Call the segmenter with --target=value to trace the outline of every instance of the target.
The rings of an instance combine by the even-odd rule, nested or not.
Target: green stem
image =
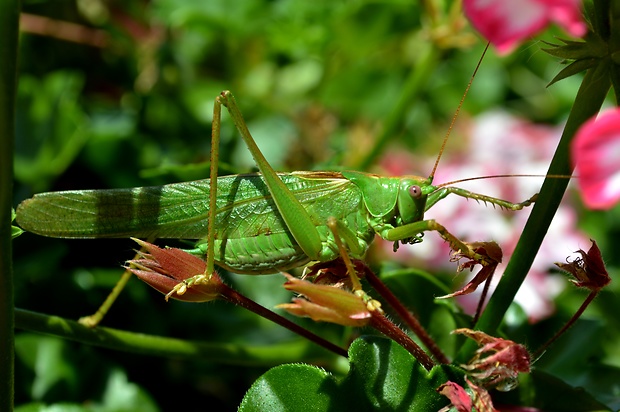
[[[0,38],[2,42],[0,49],[0,226],[0,411],[13,411],[14,397],[14,308],[12,262],[11,219],[13,175],[13,163],[15,120],[15,102],[17,78],[17,56],[19,19],[20,5],[18,0],[5,0],[0,3]]]
[[[549,226],[561,201],[568,184],[568,179],[546,178],[542,187],[538,198],[500,283],[491,298],[475,329],[482,330],[491,335],[496,335],[497,330],[508,308],[525,278],[537,253]],[[573,168],[569,161],[570,155],[570,143],[578,128],[587,120],[598,112],[605,99],[610,87],[609,65],[611,61],[601,61],[598,66],[587,71],[576,97],[559,144],[549,168],[548,175],[572,175]],[[468,343],[462,347],[458,357],[461,361],[475,350],[475,342]]]
[[[268,366],[291,362],[299,362],[300,357],[304,356],[306,361],[313,361],[309,359],[307,340],[297,340],[284,343],[261,346],[200,342],[156,336],[124,331],[105,327],[90,328],[74,321],[55,316],[46,315],[21,309],[15,309],[15,324],[16,328],[58,337],[64,339],[109,349],[135,353],[143,355],[158,356],[180,359],[200,359],[224,364]],[[314,360],[325,360],[325,350],[315,352]]]

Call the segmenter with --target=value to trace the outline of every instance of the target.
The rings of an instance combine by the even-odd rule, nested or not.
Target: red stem
[[[222,298],[231,303],[238,305],[255,313],[281,326],[286,328],[299,335],[336,354],[344,357],[348,357],[348,351],[328,341],[287,319],[264,307],[248,298],[226,285],[222,283],[220,293]]]
[[[399,315],[400,317],[409,327],[428,349],[438,362],[445,364],[451,363],[422,325],[414,314],[409,311],[383,282],[370,270],[365,271],[366,278],[371,285]]]
[[[372,311],[371,326],[387,336],[399,344],[414,356],[427,371],[430,371],[435,365],[433,359],[423,351],[421,347],[416,344],[411,338],[393,323],[387,319],[384,315],[378,313],[378,311]]]
[[[495,272],[493,271],[491,275],[487,278],[484,284],[478,304],[472,323],[475,326],[478,321],[481,314],[483,310],[485,301],[486,301],[486,297],[488,293],[493,276]]]
[[[536,359],[543,355],[546,349],[574,324],[597,295],[600,289],[595,289],[597,290],[592,290],[575,314],[571,318],[559,331],[536,351],[532,357],[532,359]]]

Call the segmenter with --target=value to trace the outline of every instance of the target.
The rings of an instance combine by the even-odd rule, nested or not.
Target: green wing
[[[45,236],[69,238],[95,238],[142,237],[192,239],[201,239],[206,236],[209,198],[209,179],[173,184],[163,186],[105,190],[86,190],[42,193],[21,203],[17,210],[17,221],[24,230]],[[278,233],[287,231],[263,180],[259,174],[224,176],[218,179],[216,226],[216,238],[242,238],[268,233]],[[337,218],[359,209],[359,190],[338,173],[287,173],[279,175],[287,186],[317,219],[317,225],[324,224],[330,211]]]

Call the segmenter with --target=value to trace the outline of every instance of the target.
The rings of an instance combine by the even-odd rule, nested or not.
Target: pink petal
[[[581,37],[585,35],[587,31],[587,27],[583,20],[583,17],[581,11],[581,0],[548,0],[543,2],[547,3],[551,7],[550,14],[550,20],[556,23],[566,30],[570,35],[577,37]]]
[[[571,34],[577,36],[585,35],[586,27],[581,17],[580,6],[580,0],[525,0],[517,1],[495,0],[464,0],[463,5],[465,13],[475,28],[488,40],[495,46],[500,54],[505,54],[510,52],[522,41],[541,31],[554,20]]]
[[[469,395],[463,387],[456,383],[451,381],[449,381],[441,385],[437,390],[437,392],[447,397],[450,401],[452,405],[459,412],[470,412],[472,409],[472,401]]]
[[[572,159],[579,177],[579,184],[584,202],[587,207],[593,209],[609,209],[620,201],[620,108],[604,112],[597,118],[590,119],[580,128],[571,145]]]

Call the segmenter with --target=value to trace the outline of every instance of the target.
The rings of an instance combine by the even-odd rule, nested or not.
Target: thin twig
[[[371,324],[373,327],[399,344],[414,356],[426,370],[430,371],[435,365],[435,364],[431,357],[404,332],[388,319],[377,311],[372,311]]]
[[[416,336],[421,340],[438,362],[445,364],[451,363],[422,325],[414,314],[409,311],[383,282],[371,271],[367,270],[365,273],[368,281],[371,285],[399,315],[401,319],[405,322]]]
[[[544,344],[532,355],[532,359],[536,359],[543,355],[547,348],[553,343],[572,326],[574,325],[577,320],[583,313],[587,307],[594,299],[597,295],[600,289],[596,289],[591,291],[589,295],[569,321]]]
[[[255,313],[281,326],[286,328],[299,335],[336,354],[344,357],[348,357],[348,351],[332,343],[289,320],[264,307],[248,298],[226,285],[222,285],[224,289],[220,292],[223,299],[231,303],[238,305]]]
[[[24,32],[50,37],[71,42],[99,48],[104,48],[108,46],[109,40],[109,36],[105,31],[70,22],[53,19],[46,17],[26,13],[22,13],[20,20],[20,29]]]

